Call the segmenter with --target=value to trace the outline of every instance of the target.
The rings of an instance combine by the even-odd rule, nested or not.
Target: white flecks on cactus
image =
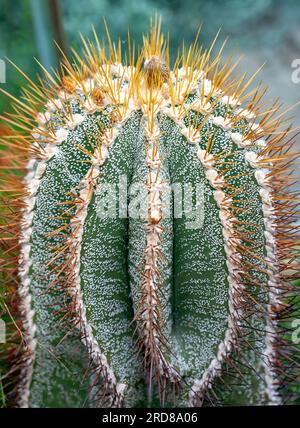
[[[268,297],[266,332],[265,341],[266,345],[265,352],[266,359],[265,364],[265,376],[267,387],[267,392],[270,402],[277,405],[282,404],[276,372],[278,356],[277,342],[278,324],[273,308],[282,304],[281,299],[282,298],[281,285],[284,281],[281,275],[277,253],[276,232],[277,223],[272,200],[273,189],[268,174],[271,172],[265,168],[263,169],[256,169],[255,173],[255,177],[258,183],[261,187],[262,207],[264,218],[265,230],[264,234],[266,243],[266,251],[269,264]]]
[[[118,384],[114,374],[109,366],[106,358],[93,334],[92,329],[87,319],[86,310],[81,290],[80,268],[81,243],[83,234],[83,230],[90,202],[93,194],[93,190],[95,186],[100,173],[100,168],[104,163],[108,155],[108,148],[103,148],[100,141],[93,155],[92,165],[83,180],[79,183],[79,187],[82,189],[79,194],[80,203],[77,207],[76,214],[72,219],[70,224],[72,233],[69,244],[71,249],[71,256],[69,270],[68,289],[73,298],[76,312],[79,318],[78,321],[81,331],[82,340],[88,350],[99,376],[103,377],[107,391],[107,395],[110,394],[111,406],[120,407],[122,404],[124,391],[126,386]],[[113,141],[109,141],[109,148],[113,146]],[[106,140],[103,139],[103,145],[106,146]],[[115,139],[118,134],[114,134]]]
[[[191,406],[202,404],[207,389],[211,387],[213,381],[216,376],[220,376],[222,366],[232,351],[237,348],[241,325],[241,300],[244,287],[239,280],[239,275],[237,272],[241,269],[241,265],[236,263],[237,252],[236,247],[238,241],[234,240],[234,222],[228,209],[228,201],[224,192],[221,190],[225,185],[224,179],[220,178],[217,170],[214,169],[211,164],[206,161],[206,157],[212,156],[201,151],[201,156],[198,155],[198,158],[206,170],[206,176],[212,187],[219,190],[214,191],[214,197],[220,209],[219,215],[223,229],[225,251],[227,258],[229,292],[229,304],[228,327],[226,331],[224,340],[219,344],[217,354],[212,360],[209,366],[205,371],[200,379],[196,379],[190,391],[189,396]],[[227,199],[227,207],[225,203]]]

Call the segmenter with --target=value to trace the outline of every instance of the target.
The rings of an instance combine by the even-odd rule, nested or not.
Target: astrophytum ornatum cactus
[[[214,57],[212,48],[203,51],[195,42],[188,50],[184,47],[171,71],[168,50],[158,24],[154,24],[136,59],[129,41],[126,55],[108,39],[108,45],[84,41],[84,55],[75,54],[72,64],[64,57],[59,74],[47,74],[37,86],[29,78],[21,98],[13,101],[14,112],[6,115],[6,123],[12,128],[2,143],[7,148],[4,166],[10,173],[5,179],[3,242],[5,256],[3,266],[7,303],[13,322],[6,327],[10,332],[7,344],[8,400],[20,407],[175,406],[276,404],[292,402],[296,389],[297,365],[290,327],[296,303],[292,279],[297,275],[297,248],[295,219],[298,201],[291,191],[291,127],[287,125],[277,103],[267,106],[262,99],[265,91],[259,86],[245,93],[252,80],[233,76],[234,62],[221,62],[221,49]],[[27,172],[24,179],[21,173],[25,164]]]

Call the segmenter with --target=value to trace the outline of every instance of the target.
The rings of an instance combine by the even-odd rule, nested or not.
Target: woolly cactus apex
[[[264,92],[260,87],[245,93],[251,81],[231,75],[235,66],[229,61],[222,64],[220,53],[212,58],[212,48],[203,51],[196,43],[179,55],[172,70],[169,64],[169,56],[159,23],[154,24],[136,61],[130,48],[127,53],[128,63],[122,64],[121,44],[115,47],[108,36],[108,50],[96,39],[94,46],[84,41],[84,57],[77,55],[71,65],[65,58],[63,76],[47,74],[37,86],[28,78],[29,86],[23,90],[23,99],[14,99],[14,112],[4,118],[12,131],[1,140],[6,147],[9,175],[4,177],[3,272],[9,314],[13,317],[5,350],[10,357],[6,390],[11,405],[25,407],[174,406],[277,404],[293,402],[298,367],[289,322],[296,313],[296,293],[292,281],[297,275],[297,198],[292,193],[290,168],[293,162],[291,130],[275,102],[269,109],[262,100]],[[19,171],[27,171],[24,180]]]

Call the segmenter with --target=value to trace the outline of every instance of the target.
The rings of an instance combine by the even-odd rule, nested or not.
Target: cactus
[[[5,121],[12,131],[1,140],[6,149],[9,174],[5,179],[3,210],[5,217],[3,231],[5,299],[12,321],[6,351],[10,356],[8,373],[3,377],[12,407],[119,407],[278,404],[294,402],[298,363],[290,336],[290,321],[297,311],[296,291],[291,282],[297,276],[297,198],[291,191],[292,131],[277,102],[268,107],[263,99],[265,90],[259,86],[248,90],[253,78],[232,75],[236,64],[230,59],[222,64],[221,55],[224,46],[213,56],[213,44],[207,51],[200,48],[196,39],[189,49],[183,48],[171,71],[167,44],[156,20],[136,57],[129,39],[125,63],[120,43],[115,45],[108,34],[108,47],[95,36],[95,44],[84,40],[83,56],[76,53],[71,63],[65,56],[60,71],[52,75],[45,71],[37,86],[29,77],[22,98],[13,100],[14,112],[6,114]]]

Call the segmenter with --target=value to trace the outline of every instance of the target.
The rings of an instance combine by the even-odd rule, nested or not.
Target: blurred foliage
[[[31,9],[29,1],[18,0],[13,2],[5,0],[1,1],[0,14],[0,58],[8,57],[17,64],[27,73],[32,76],[38,71],[38,67],[34,62],[33,57],[38,55],[36,48],[32,26]],[[9,91],[14,94],[18,94],[19,88],[24,82],[24,78],[12,67],[7,65],[6,79],[9,86]],[[0,110],[6,110],[7,99],[1,95],[0,104]],[[5,89],[7,89],[5,84]]]

